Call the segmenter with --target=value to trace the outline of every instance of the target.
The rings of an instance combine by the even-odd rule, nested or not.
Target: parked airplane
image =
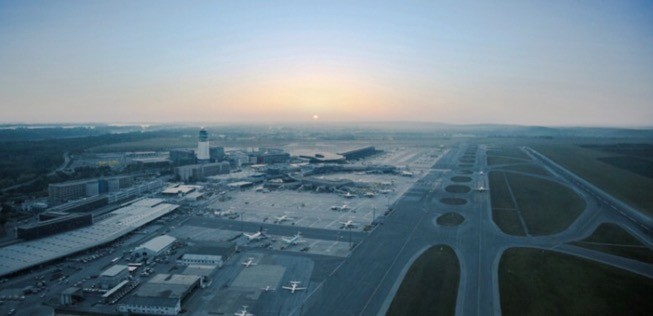
[[[299,231],[296,235],[290,238],[283,238],[281,239],[289,245],[294,245],[305,242],[305,241],[301,239],[301,236]]]
[[[345,212],[351,208],[346,204],[341,205],[343,206],[332,206],[330,210],[339,211]]]
[[[282,222],[290,220],[290,219],[287,215],[283,215],[281,216],[275,217],[275,223],[282,223]]]
[[[276,290],[269,285],[266,286],[260,289],[266,292],[271,291],[272,291]]]
[[[342,195],[343,197],[348,198],[352,198],[356,196],[356,195],[351,194],[350,192],[346,192],[346,193]]]
[[[485,187],[481,186],[477,189],[477,191],[482,192],[488,191],[487,190]]]
[[[345,222],[339,222],[342,224],[341,228],[353,228],[357,226],[357,223],[356,223],[351,220],[349,220]]]
[[[297,286],[302,282],[298,281],[290,281],[290,286],[282,286],[283,289],[286,289],[291,291],[291,294],[295,292],[296,291],[302,290],[306,290],[306,288],[302,288]]]
[[[408,177],[413,177],[413,173],[408,171],[402,171],[401,174],[401,176]]]
[[[248,241],[251,241],[263,239],[267,238],[268,237],[264,234],[262,229],[260,229],[260,230],[253,234],[249,234],[245,233],[242,234],[248,238]]]
[[[242,262],[243,265],[247,268],[251,266],[253,266],[258,265],[252,261],[255,259],[251,257],[249,257],[247,261]]]
[[[363,195],[366,197],[372,198],[376,195],[372,192],[367,192]]]
[[[233,315],[238,316],[254,316],[256,315],[247,312],[247,306],[243,306],[243,309],[239,312],[237,312]]]
[[[236,214],[235,212],[231,210],[226,210],[228,211],[214,211],[214,215],[219,216],[227,216]]]

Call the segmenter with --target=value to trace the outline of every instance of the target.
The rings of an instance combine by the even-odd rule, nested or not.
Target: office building
[[[221,174],[226,174],[230,172],[230,164],[227,162],[220,162],[216,163],[201,164],[184,166],[175,168],[175,173],[179,178],[181,180],[185,182],[201,181],[206,179],[206,177]]]

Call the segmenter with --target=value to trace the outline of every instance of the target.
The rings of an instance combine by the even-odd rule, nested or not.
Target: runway
[[[567,185],[582,196],[587,202],[587,207],[568,229],[555,235],[518,237],[504,234],[492,220],[492,213],[489,193],[474,190],[465,194],[450,194],[443,188],[452,183],[450,177],[460,174],[461,169],[457,162],[468,146],[463,144],[451,150],[436,163],[431,170],[400,198],[384,225],[379,227],[363,240],[346,261],[308,297],[301,309],[303,315],[384,315],[406,271],[419,254],[433,245],[446,244],[454,248],[462,265],[456,310],[456,315],[501,315],[498,279],[498,264],[504,250],[511,247],[534,247],[561,252],[597,261],[653,278],[653,265],[573,246],[565,243],[587,237],[603,222],[618,223],[650,247],[653,241],[640,224],[612,209],[616,199],[589,191],[587,185],[580,189],[570,178],[569,172],[551,162],[536,158],[534,162],[544,167],[554,175],[548,179]],[[489,183],[487,178],[486,147],[481,145],[477,149],[476,161],[473,168],[472,183]],[[452,228],[435,226],[434,221],[437,216],[450,211],[458,212],[465,217],[465,222],[460,226]],[[467,198],[468,204],[457,206],[442,204],[439,199],[452,196]],[[538,154],[528,149],[533,156]]]

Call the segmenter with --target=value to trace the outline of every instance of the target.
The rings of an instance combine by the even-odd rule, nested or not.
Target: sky
[[[486,123],[559,126],[600,126],[653,127],[653,1],[557,1],[275,1],[66,1],[0,1],[0,123],[128,122],[316,122],[411,121],[468,124]]]

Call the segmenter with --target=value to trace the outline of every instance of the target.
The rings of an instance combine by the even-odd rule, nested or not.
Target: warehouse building
[[[157,274],[149,281],[138,288],[134,294],[126,298],[118,305],[118,312],[139,314],[158,315],[176,315],[181,312],[181,306],[184,299],[195,289],[199,286],[200,281],[200,277],[195,275],[161,274]]]
[[[177,260],[177,264],[182,265],[215,265],[221,267],[224,262],[232,255],[236,252],[236,245],[232,242],[228,242],[223,242],[212,243],[209,245],[203,245],[191,247],[182,255]]]
[[[112,288],[126,279],[129,275],[129,271],[128,266],[124,265],[114,265],[109,268],[101,273],[99,277],[99,282],[101,286],[105,289]]]
[[[138,247],[134,249],[134,252],[139,255],[141,255],[146,258],[153,258],[161,254],[172,247],[173,243],[177,240],[173,237],[168,235],[163,235],[154,238],[150,240]]]

